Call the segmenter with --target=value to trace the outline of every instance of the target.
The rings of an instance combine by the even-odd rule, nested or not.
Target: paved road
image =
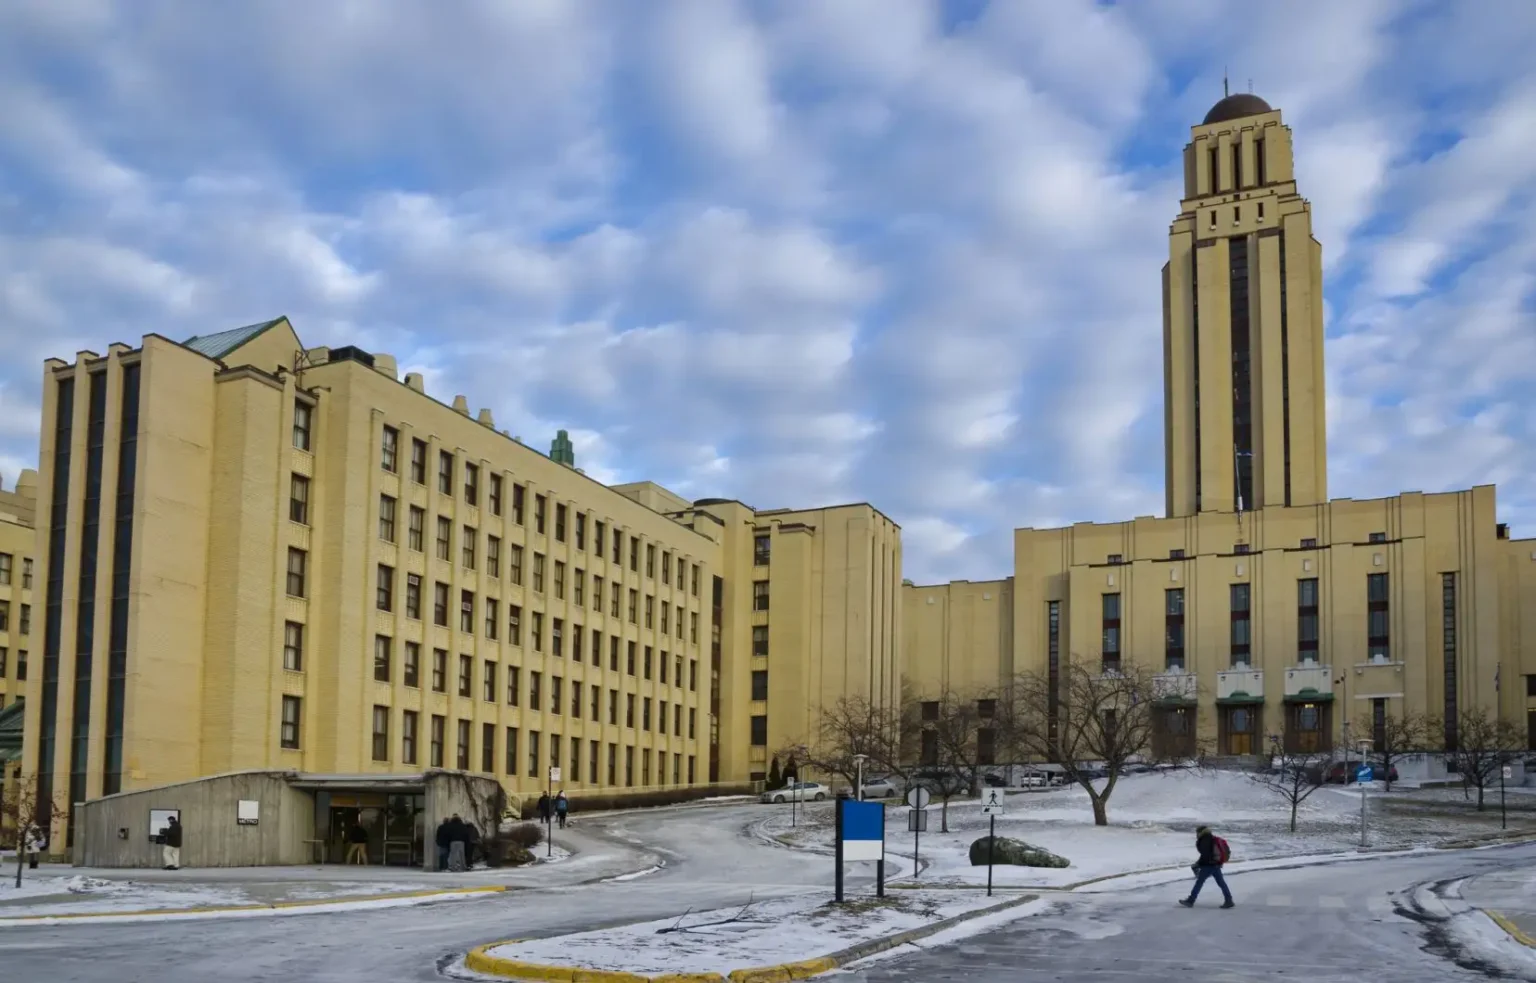
[[[1188,891],[1188,881],[1126,891],[1058,896],[1046,913],[949,946],[898,955],[857,968],[853,978],[861,983],[935,983],[963,979],[970,983],[1014,983],[1142,981],[1146,983],[1249,983],[1278,980],[1306,980],[1312,983],[1359,983],[1363,980],[1391,980],[1395,983],[1459,983],[1490,978],[1470,953],[1458,949],[1429,926],[1398,914],[1402,891],[1413,884],[1536,865],[1536,845],[1504,849],[1373,860],[1328,866],[1232,874],[1229,880],[1239,907],[1221,911],[1219,891],[1209,883],[1196,908],[1188,911],[1175,904]]]
[[[500,938],[545,936],[808,891],[829,892],[831,871],[828,861],[754,842],[741,831],[760,816],[756,806],[638,813],[587,821],[582,832],[612,851],[638,848],[667,860],[666,867],[637,879],[575,885],[553,875],[546,886],[520,888],[487,900],[317,915],[0,929],[0,978],[55,983],[297,983],[384,983],[442,981],[440,969],[474,945]],[[1231,879],[1240,907],[1221,912],[1209,894],[1193,912],[1173,904],[1186,885],[1054,897],[1052,910],[948,947],[906,951],[854,970],[848,980],[888,983],[966,979],[967,983],[1069,981],[1248,983],[1259,980],[1349,981],[1391,979],[1400,983],[1462,983],[1488,976],[1457,964],[1431,928],[1396,914],[1391,894],[1418,882],[1490,874],[1536,863],[1536,846],[1369,861],[1339,866],[1237,874]]]

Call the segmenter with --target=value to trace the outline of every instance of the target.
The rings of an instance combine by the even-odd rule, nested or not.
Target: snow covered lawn
[[[76,874],[66,875],[28,871],[20,891],[14,887],[14,874],[0,882],[0,919],[45,915],[76,915],[205,908],[349,898],[411,892],[434,886],[420,883],[352,882],[301,882],[285,884],[258,883],[158,882],[100,878]]]
[[[724,976],[735,970],[807,960],[831,954],[863,942],[925,926],[958,915],[1001,904],[1009,899],[974,892],[902,891],[883,899],[851,896],[848,904],[837,906],[824,896],[785,898],[610,929],[495,946],[487,953],[494,957],[530,963],[645,974],[714,972]]]
[[[1126,776],[1120,780],[1108,803],[1109,826],[1094,827],[1088,795],[1079,787],[1011,792],[1006,799],[1006,813],[997,820],[997,834],[1022,840],[1067,858],[1072,866],[1061,869],[998,866],[994,870],[994,884],[1013,887],[1060,886],[1102,876],[1194,862],[1194,829],[1207,824],[1231,843],[1234,861],[1326,854],[1355,850],[1359,835],[1359,793],[1355,789],[1321,788],[1300,806],[1297,834],[1289,833],[1289,804],[1283,797],[1232,771],[1179,771]],[[986,867],[969,865],[969,844],[988,833],[988,820],[980,812],[978,800],[952,800],[948,808],[948,833],[941,832],[941,807],[936,801],[929,806],[929,831],[921,835],[918,851],[923,867],[916,881],[940,887],[986,883]],[[1383,815],[1373,800],[1369,843],[1376,848],[1412,848],[1482,831],[1450,819]],[[814,804],[798,812],[798,827],[790,828],[790,812],[780,808],[757,825],[757,832],[797,849],[831,853],[833,816],[831,804]],[[907,806],[888,801],[886,853],[909,859],[913,854],[913,836],[906,828]]]

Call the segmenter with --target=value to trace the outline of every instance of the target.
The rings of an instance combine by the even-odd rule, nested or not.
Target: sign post
[[[1369,764],[1365,763],[1360,766],[1354,775],[1360,790],[1361,821],[1360,830],[1360,846],[1364,849],[1367,845],[1367,814],[1366,783],[1373,781],[1373,770]]]
[[[555,803],[553,789],[553,785],[561,781],[561,770],[559,766],[550,766],[548,773],[549,778],[548,793],[549,808],[546,819],[548,828],[547,843],[547,857],[552,857],[553,839],[553,833],[555,826]]]
[[[1507,830],[1507,817],[1505,787],[1505,782],[1513,777],[1513,770],[1511,766],[1507,765],[1502,765],[1501,770],[1500,792],[1501,806],[1501,828]]]
[[[835,807],[835,902],[844,902],[844,865],[849,862],[872,861],[876,862],[876,897],[884,897],[884,855],[885,809],[883,802],[861,802],[850,799],[837,799]]]
[[[930,791],[919,785],[909,790],[905,799],[912,810],[909,814],[909,830],[914,833],[914,864],[913,877],[919,876],[920,871],[919,846],[921,831],[925,830],[927,817],[926,808],[931,798]]]
[[[987,894],[990,898],[993,893],[993,874],[995,854],[995,829],[996,817],[1003,812],[1003,791],[994,787],[990,787],[984,792],[983,807],[983,814],[989,817]]]

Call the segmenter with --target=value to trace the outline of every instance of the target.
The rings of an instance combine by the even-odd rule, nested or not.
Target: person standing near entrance
[[[551,819],[551,803],[549,795],[546,792],[541,794],[537,804],[537,811],[541,822],[545,824],[549,823]]]
[[[467,860],[469,833],[469,828],[456,812],[448,820],[448,840],[449,844],[446,864],[448,871],[463,872],[468,868]]]
[[[167,826],[160,831],[160,840],[162,847],[164,870],[178,870],[180,865],[180,852],[183,842],[183,836],[182,827],[177,816],[173,815],[169,818]]]
[[[569,803],[565,793],[563,790],[557,794],[554,805],[559,827],[563,829],[567,824],[567,818],[569,807]]]
[[[348,849],[346,859],[347,864],[355,862],[365,866],[368,862],[367,846],[368,842],[368,832],[358,821],[354,821],[347,832]]]
[[[1196,844],[1199,857],[1193,868],[1197,879],[1188,898],[1180,899],[1179,905],[1192,908],[1206,879],[1213,879],[1224,895],[1224,903],[1220,906],[1226,910],[1235,907],[1232,895],[1223,877],[1221,868],[1230,857],[1230,848],[1224,839],[1214,836],[1209,826],[1198,826]]]

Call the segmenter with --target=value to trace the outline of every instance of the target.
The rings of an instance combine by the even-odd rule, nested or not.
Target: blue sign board
[[[842,857],[844,861],[861,861],[880,860],[884,857],[885,812],[883,803],[840,800],[837,807],[842,811],[841,831],[842,835]]]
[[[1369,764],[1358,767],[1355,778],[1358,783],[1365,783],[1373,780],[1373,769]]]

